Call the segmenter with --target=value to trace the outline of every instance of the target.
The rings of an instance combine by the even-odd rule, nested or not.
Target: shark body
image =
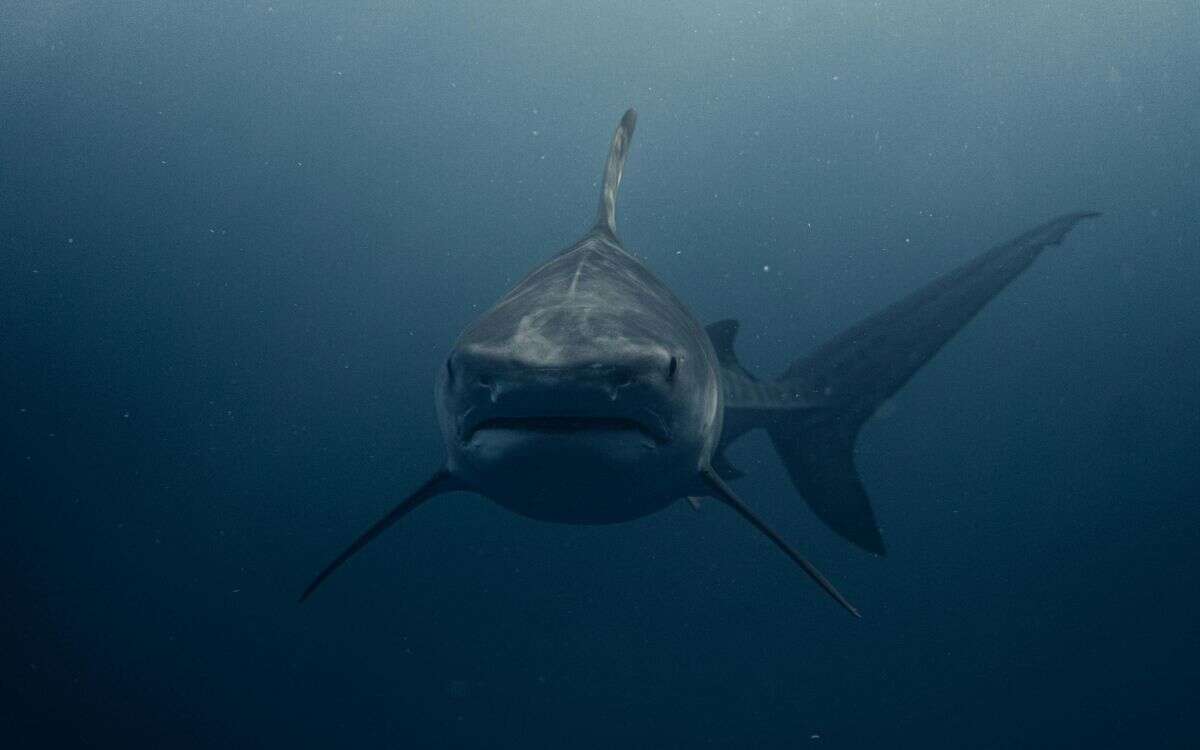
[[[854,441],[863,422],[999,291],[1090,212],[1063,215],[981,255],[853,327],[790,366],[778,380],[760,381],[739,364],[733,346],[738,323],[727,319],[704,328],[672,292],[623,247],[616,233],[615,202],[637,117],[630,109],[617,127],[606,162],[597,221],[580,240],[528,274],[461,335],[437,376],[435,394],[447,462],[432,477],[350,545],[318,575],[301,596],[305,600],[334,570],[407,513],[436,495],[459,490],[478,493],[523,516],[562,523],[616,523],[652,514],[684,498],[715,497],[761,531],[843,607],[857,616],[858,612],[817,569],[751,511],[727,484],[742,475],[723,458],[724,448],[751,429],[766,428],[798,492],[833,530],[869,552],[884,554],[882,538],[853,462]]]

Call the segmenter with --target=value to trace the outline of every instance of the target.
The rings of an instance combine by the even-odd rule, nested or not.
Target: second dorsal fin
[[[722,367],[735,371],[752,381],[758,380],[743,368],[737,357],[734,347],[734,342],[740,326],[739,320],[734,319],[725,319],[710,324],[705,329],[713,346],[719,362]]]

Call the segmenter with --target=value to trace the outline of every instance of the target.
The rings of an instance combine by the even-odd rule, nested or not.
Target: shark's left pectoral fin
[[[805,571],[823,590],[848,611],[856,617],[862,617],[858,611],[815,566],[802,556],[744,504],[713,469],[707,467],[701,471],[702,477],[715,496],[729,506],[766,536]]]
[[[420,487],[392,509],[388,514],[374,524],[319,573],[305,590],[300,598],[300,602],[305,601],[334,571],[398,520],[432,497],[448,492],[466,488],[445,468],[441,468]]]

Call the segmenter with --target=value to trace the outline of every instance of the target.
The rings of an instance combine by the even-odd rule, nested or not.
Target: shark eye
[[[667,381],[673,381],[677,372],[678,366],[678,360],[676,356],[671,356],[667,373]]]
[[[448,381],[453,382],[454,376],[454,372],[452,362],[452,357],[448,357],[445,364],[446,372]]]

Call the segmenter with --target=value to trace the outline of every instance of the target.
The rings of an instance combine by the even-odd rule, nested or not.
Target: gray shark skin
[[[615,201],[637,118],[630,109],[617,127],[606,163],[597,222],[580,240],[528,274],[461,335],[435,379],[435,399],[446,455],[445,465],[323,569],[300,597],[304,601],[330,574],[392,524],[434,496],[458,490],[478,493],[525,517],[570,524],[615,524],[652,514],[684,498],[714,497],[761,531],[838,603],[857,617],[858,612],[817,569],[751,511],[727,484],[742,475],[723,458],[722,450],[750,429],[766,428],[798,492],[832,529],[859,546],[882,555],[882,540],[853,462],[854,441],[863,422],[997,293],[1049,246],[1060,242],[1076,221],[1097,214],[1079,213],[1060,217],[988,252],[857,325],[793,364],[777,381],[761,382],[739,364],[733,349],[738,323],[729,319],[704,328],[673,293],[622,246],[615,228]]]

